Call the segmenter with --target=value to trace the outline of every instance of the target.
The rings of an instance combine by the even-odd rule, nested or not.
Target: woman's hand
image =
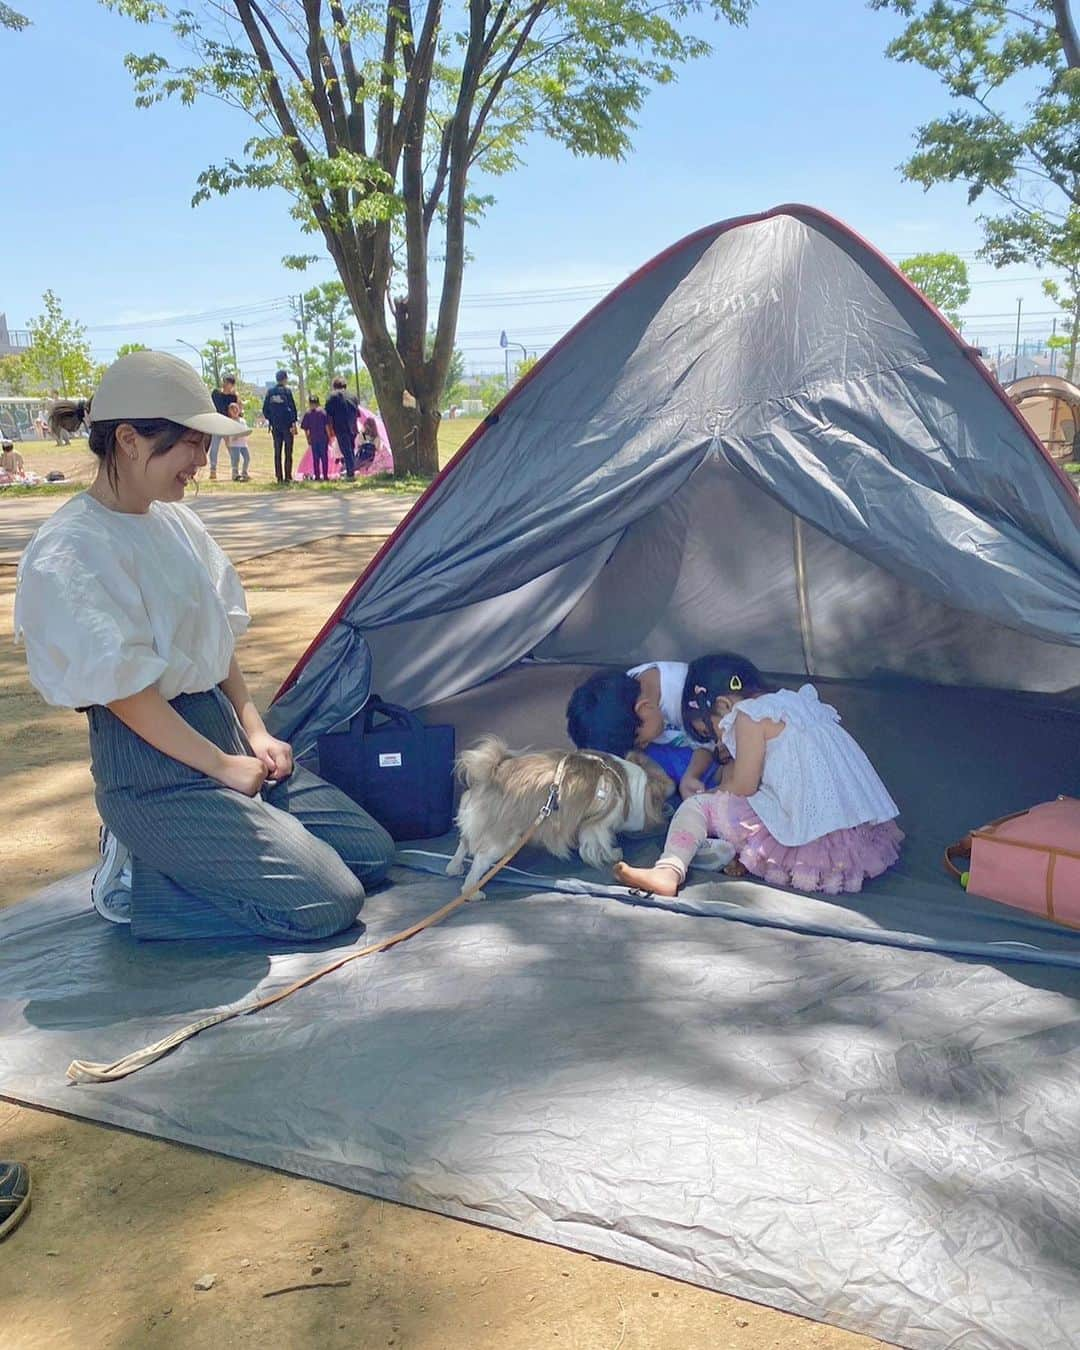
[[[681,798],[685,800],[693,796],[706,792],[706,787],[703,781],[697,777],[687,772],[681,779],[679,785],[679,791]]]
[[[223,755],[220,770],[214,775],[223,785],[248,797],[257,797],[268,776],[266,764],[262,759],[244,755]]]
[[[264,729],[248,735],[253,754],[265,765],[267,780],[274,783],[284,781],[292,774],[294,767],[292,748],[288,743],[273,737]]]

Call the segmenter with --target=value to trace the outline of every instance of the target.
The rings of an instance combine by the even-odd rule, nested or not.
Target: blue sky
[[[947,107],[939,86],[930,74],[886,60],[883,49],[899,27],[895,16],[872,12],[859,0],[761,0],[747,30],[705,23],[715,54],[683,71],[677,84],[654,92],[644,110],[633,153],[621,164],[579,160],[544,140],[528,146],[525,169],[493,185],[498,202],[472,237],[458,339],[471,370],[501,370],[500,329],[531,351],[544,351],[613,284],[683,235],[703,224],[794,200],[816,205],[846,221],[894,259],[919,251],[951,250],[966,255],[974,285],[964,332],[992,348],[1011,345],[1018,297],[1024,299],[1023,337],[1045,337],[1051,308],[1030,265],[996,272],[972,258],[981,235],[962,188],[922,189],[902,182],[895,166],[910,152],[914,127]],[[66,311],[86,324],[97,359],[108,360],[120,342],[136,340],[184,355],[180,338],[199,345],[233,315],[241,369],[252,379],[271,373],[290,322],[283,297],[332,273],[328,264],[313,268],[306,283],[279,265],[285,253],[321,251],[291,222],[283,193],[243,194],[192,209],[189,204],[199,170],[241,147],[249,126],[242,116],[218,104],[136,110],[122,54],[155,46],[151,35],[88,0],[21,0],[34,26],[20,34],[0,33],[6,106],[19,131],[6,140],[0,306],[12,327],[24,327],[47,287],[60,295]]]

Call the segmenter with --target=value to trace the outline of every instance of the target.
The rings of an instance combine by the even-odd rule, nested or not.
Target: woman
[[[91,890],[95,909],[114,922],[130,922],[134,937],[149,939],[259,935],[294,941],[315,941],[352,925],[364,899],[363,884],[383,877],[394,852],[387,833],[344,795],[294,764],[290,746],[269,734],[248,692],[233,649],[250,622],[239,578],[226,557],[182,498],[206,458],[210,435],[236,435],[238,424],[215,411],[203,382],[183,360],[157,353],[138,351],[108,368],[91,406],[58,404],[51,425],[73,431],[89,420],[89,446],[100,462],[92,487],[63,505],[38,531],[19,563],[14,632],[25,642],[31,681],[50,704],[88,711],[95,796],[103,820],[102,861]],[[121,883],[130,861],[130,889]]]

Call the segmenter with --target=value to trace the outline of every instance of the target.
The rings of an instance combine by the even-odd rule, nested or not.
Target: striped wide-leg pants
[[[287,781],[269,786],[256,798],[247,797],[155,750],[104,707],[89,708],[92,769],[100,818],[132,854],[132,934],[140,940],[228,937],[256,935],[290,941],[316,941],[352,925],[364,901],[364,887],[383,878],[394,856],[394,844],[385,830],[344,794],[299,766]],[[171,705],[186,722],[228,754],[251,753],[233,709],[218,689],[179,697]]]

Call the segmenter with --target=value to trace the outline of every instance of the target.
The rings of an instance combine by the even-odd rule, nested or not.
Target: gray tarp
[[[1051,646],[1080,647],[1080,514],[1075,491],[1056,473],[1021,419],[982,367],[894,269],[841,226],[808,208],[784,208],[767,216],[702,232],[670,250],[618,289],[554,349],[418,506],[385,556],[362,580],[334,631],[310,656],[297,684],[273,709],[278,730],[302,743],[356,710],[368,692],[362,669],[351,679],[365,640],[374,652],[374,678],[381,694],[414,705],[455,694],[508,667],[531,643],[563,660],[558,624],[575,605],[594,612],[591,561],[612,554],[607,587],[628,596],[638,545],[656,547],[660,515],[682,569],[678,594],[650,587],[648,616],[672,636],[666,651],[631,643],[625,631],[588,647],[591,660],[645,660],[743,644],[760,667],[841,675],[880,667],[947,682],[1058,690],[1080,682],[1080,656]],[[814,542],[803,562],[812,605],[801,595],[792,534],[796,517]],[[802,659],[808,622],[827,649],[820,665]],[[861,598],[865,629],[853,625],[850,592]],[[729,623],[733,612],[757,614],[756,627]],[[887,637],[873,604],[892,610]],[[338,696],[323,696],[332,669]]]
[[[902,865],[858,897],[805,899],[749,882],[690,887],[675,913],[546,889],[493,888],[493,898],[382,957],[352,966],[261,1015],[214,1029],[134,1077],[111,1085],[67,1087],[62,1075],[72,1057],[111,1060],[217,1007],[279,986],[331,958],[251,943],[135,945],[88,910],[85,877],[0,915],[0,1093],[613,1258],[925,1350],[1074,1350],[1080,1333],[1080,934],[963,895],[941,877],[940,845],[976,820],[1079,786],[1080,707],[1039,697],[903,684],[825,687],[899,799],[909,838]],[[466,738],[485,725],[521,742],[556,717],[579,670],[528,665],[437,710]],[[453,895],[450,880],[401,871],[364,911],[372,938],[393,930]],[[551,874],[555,862],[530,853],[524,865]]]

